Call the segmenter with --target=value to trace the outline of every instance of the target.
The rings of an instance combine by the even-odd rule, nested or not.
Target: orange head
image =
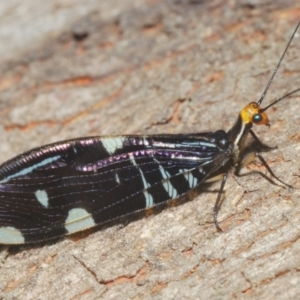
[[[269,121],[267,115],[256,102],[252,102],[249,104],[241,110],[240,115],[241,118],[244,124],[248,124],[250,123],[258,125],[265,125],[270,126]]]

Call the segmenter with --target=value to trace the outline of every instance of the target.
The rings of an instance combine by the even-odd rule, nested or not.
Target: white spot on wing
[[[113,154],[117,151],[115,150],[122,148],[123,144],[125,140],[125,137],[116,137],[114,138],[102,138],[101,141],[104,147],[108,153],[112,155]]]
[[[115,178],[117,183],[120,184],[120,179],[117,172],[116,174],[115,172]]]
[[[147,139],[143,137],[143,145],[145,146],[149,146],[149,143]]]
[[[61,156],[59,155],[51,157],[50,157],[44,160],[29,167],[25,168],[20,171],[19,171],[14,174],[8,176],[2,180],[1,179],[0,183],[5,183],[9,181],[11,179],[16,177],[25,175],[31,173],[33,170],[45,165],[49,164],[54,161],[58,160]]]
[[[167,181],[164,181],[163,185],[165,189],[169,195],[171,199],[173,199],[177,197],[177,192],[175,188],[173,186],[169,180],[165,180]]]
[[[184,174],[183,174],[188,183],[190,188],[192,189],[192,188],[196,187],[196,186],[198,182],[197,178],[192,175],[191,171],[190,171],[187,169],[182,171],[184,171]]]
[[[17,229],[13,227],[8,226],[6,227],[0,227],[0,244],[24,244],[25,242],[25,240],[21,232]]]
[[[47,192],[44,190],[37,190],[35,193],[35,195],[37,199],[43,206],[47,208],[49,204],[48,202],[49,200]]]
[[[130,160],[134,166],[136,166],[140,173],[142,180],[144,188],[144,191],[143,191],[145,198],[145,208],[146,208],[150,207],[154,205],[154,200],[152,196],[147,190],[150,186],[147,182],[142,171],[138,166],[132,153],[130,153],[129,156]]]
[[[134,166],[137,166],[134,156],[132,153],[129,153],[129,157],[131,162]]]
[[[216,145],[212,143],[206,142],[201,141],[200,145],[203,146],[209,147],[212,148],[216,148]]]
[[[158,164],[160,172],[161,172],[162,176],[165,181],[163,183],[163,187],[164,187],[166,191],[169,195],[171,199],[176,198],[178,194],[176,189],[173,186],[169,179],[171,177],[169,173],[169,172],[166,171],[156,159],[154,159]]]
[[[156,142],[157,141],[153,142],[153,146],[159,148],[176,148],[176,144],[172,143]]]
[[[201,141],[201,142],[196,141],[198,142],[179,143],[171,143],[157,142],[157,141],[153,143],[154,148],[155,147],[162,148],[172,148],[176,149],[183,148],[187,147],[187,145],[192,145],[196,147],[203,146],[209,147],[212,148],[216,148],[216,145],[212,143],[208,142]]]
[[[90,213],[88,213],[85,209],[79,208],[74,208],[69,211],[68,216],[65,222],[65,227],[69,234],[76,232],[81,231],[85,229],[90,228],[96,225]]]
[[[152,195],[146,190],[143,191],[145,197],[146,203],[146,208],[151,207],[154,205],[154,201]]]

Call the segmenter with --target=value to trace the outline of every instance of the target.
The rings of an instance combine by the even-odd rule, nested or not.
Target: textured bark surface
[[[33,147],[60,140],[89,135],[198,132],[222,129],[228,130],[235,120],[240,109],[259,98],[288,40],[300,17],[299,1],[221,1],[164,0],[52,1],[14,0],[0,4],[0,95],[1,133],[0,162]],[[212,185],[208,192],[202,193],[193,200],[130,223],[124,227],[113,226],[91,234],[38,245],[19,247],[1,246],[0,285],[1,299],[276,299],[295,299],[300,297],[300,208],[299,189],[292,191],[271,184],[255,171],[266,172],[259,162],[253,162],[241,172],[248,175],[239,177],[230,176],[226,185],[225,198],[219,217],[224,233],[218,233],[213,224],[212,211],[219,183]],[[263,141],[279,148],[263,155],[278,177],[299,188],[300,164],[300,99],[296,96],[269,110],[271,128],[254,128]],[[265,104],[300,86],[300,39],[295,38],[266,99]]]

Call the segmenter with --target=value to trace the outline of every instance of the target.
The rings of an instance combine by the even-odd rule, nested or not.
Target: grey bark
[[[235,120],[240,110],[249,102],[258,100],[288,40],[300,17],[300,7],[297,1],[166,1],[134,0],[95,1],[48,1],[16,0],[0,4],[0,97],[1,131],[0,162],[33,147],[60,140],[89,135],[175,133],[210,131],[221,129],[228,130]],[[292,191],[271,184],[255,171],[266,172],[259,162],[253,162],[243,170],[241,177],[229,176],[225,191],[225,198],[219,217],[224,233],[218,233],[213,225],[212,209],[220,183],[215,183],[209,189],[188,202],[130,223],[123,228],[113,226],[87,235],[82,235],[40,245],[16,247],[1,246],[0,289],[2,299],[287,299],[300,298],[300,218],[299,189]],[[274,172],[286,182],[299,187],[300,144],[299,125],[300,98],[296,96],[269,110],[271,128],[254,128],[262,141],[279,148],[263,155]],[[300,86],[300,40],[295,38],[268,94],[264,104]]]

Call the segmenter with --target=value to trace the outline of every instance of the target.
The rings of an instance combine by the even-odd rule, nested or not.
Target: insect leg
[[[220,207],[222,203],[221,199],[222,197],[223,192],[227,178],[227,174],[228,173],[224,174],[222,180],[220,188],[218,194],[217,199],[214,206],[213,210],[214,216],[214,223],[216,227],[219,232],[222,232],[222,230],[219,225],[218,222],[217,218]]]
[[[277,177],[272,170],[265,160],[261,155],[260,153],[255,153],[258,158],[265,167],[272,177],[278,181],[285,186],[291,189],[293,189],[293,186],[290,185],[286,183]]]
[[[284,182],[276,176],[270,167],[260,153],[256,152],[251,152],[241,161],[236,169],[236,170],[235,174],[237,175],[241,174],[239,172],[243,167],[247,166],[250,162],[254,161],[256,157],[260,160],[260,161],[265,167],[271,176],[276,180],[285,186],[291,189],[293,189],[294,188],[290,185]]]
[[[260,140],[257,136],[253,131],[254,130],[250,129],[250,133],[256,142],[263,148],[267,150],[272,150],[277,149],[277,146],[274,147],[270,146],[267,145],[260,141]]]

